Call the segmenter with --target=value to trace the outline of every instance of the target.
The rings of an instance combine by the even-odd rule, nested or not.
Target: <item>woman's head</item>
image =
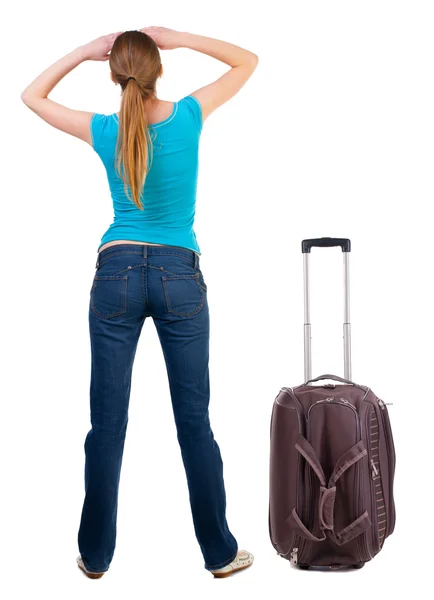
[[[135,77],[137,87],[144,99],[155,95],[156,82],[162,71],[162,65],[159,50],[156,44],[152,38],[141,31],[136,30],[134,31],[127,31],[118,36],[113,45],[109,58],[109,62],[112,78],[115,83],[119,83],[123,92],[125,92],[128,84],[128,77]]]
[[[109,62],[112,80],[121,86],[122,93],[119,117],[119,134],[117,142],[117,170],[124,182],[127,195],[130,187],[134,202],[138,208],[143,208],[140,198],[148,168],[152,149],[152,145],[149,136],[145,110],[145,101],[156,98],[156,83],[158,78],[162,73],[162,67],[159,49],[151,37],[140,31],[126,31],[117,37],[110,53]]]

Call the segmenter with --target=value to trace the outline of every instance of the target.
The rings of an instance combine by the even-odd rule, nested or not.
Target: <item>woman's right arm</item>
[[[191,94],[200,102],[202,109],[202,115],[203,121],[215,110],[234,96],[243,86],[253,73],[258,63],[258,58],[256,54],[230,43],[208,37],[157,27],[150,27],[140,30],[152,37],[161,49],[171,49],[181,47],[189,48],[208,55],[229,65],[231,69],[215,81],[197,90]]]

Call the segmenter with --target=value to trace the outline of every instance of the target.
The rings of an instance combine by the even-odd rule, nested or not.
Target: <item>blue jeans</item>
[[[115,548],[119,481],[128,419],[128,411],[133,363],[141,330],[146,317],[151,316],[156,326],[166,364],[178,440],[186,473],[195,532],[208,570],[223,567],[233,560],[237,552],[237,542],[229,530],[225,515],[226,503],[221,454],[210,427],[209,414],[209,317],[206,286],[199,264],[199,256],[190,250],[174,246],[149,246],[137,244],[118,244],[105,249],[99,253],[92,287],[90,292],[89,321],[91,348],[90,410],[91,428],[85,439],[85,496],[78,536],[78,545],[85,567],[90,571],[99,572],[108,570]]]

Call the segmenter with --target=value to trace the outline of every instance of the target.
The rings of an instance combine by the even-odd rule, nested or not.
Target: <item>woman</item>
[[[199,264],[200,250],[193,227],[195,208],[199,140],[203,123],[210,114],[238,92],[254,71],[258,60],[256,55],[234,45],[213,39],[158,27],[148,27],[138,31],[129,31],[104,36],[76,49],[52,65],[31,83],[21,95],[25,104],[49,124],[90,144],[100,157],[106,169],[114,208],[114,220],[101,239],[94,278],[90,293],[89,318],[92,363],[90,388],[91,428],[85,440],[85,496],[78,536],[80,555],[76,561],[89,578],[99,578],[108,570],[115,548],[119,481],[127,423],[132,367],[139,337],[145,318],[150,316],[156,325],[166,364],[177,433],[187,478],[195,532],[203,554],[206,568],[216,577],[223,577],[252,565],[253,557],[249,552],[240,551],[226,521],[226,504],[221,455],[209,423],[209,319],[206,285]],[[48,94],[66,74],[85,60],[109,60],[112,81],[122,88],[120,112],[109,115],[72,110],[48,99]],[[162,101],[156,96],[156,82],[163,73],[159,50],[189,47],[230,65],[230,70],[217,80],[176,102]]]

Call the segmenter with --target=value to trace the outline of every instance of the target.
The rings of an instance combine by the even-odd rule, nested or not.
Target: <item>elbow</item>
[[[259,61],[259,57],[256,54],[252,53],[251,52],[251,56],[250,63],[253,71],[254,70],[255,70],[257,66]]]
[[[28,105],[30,101],[30,99],[25,89],[21,94],[21,99],[24,104]]]
[[[25,105],[31,108],[39,104],[42,99],[43,101],[46,97],[24,90],[21,94],[21,99]]]
[[[37,95],[33,92],[26,88],[21,94],[21,98],[22,102],[28,106],[29,106],[39,99],[41,97]]]

